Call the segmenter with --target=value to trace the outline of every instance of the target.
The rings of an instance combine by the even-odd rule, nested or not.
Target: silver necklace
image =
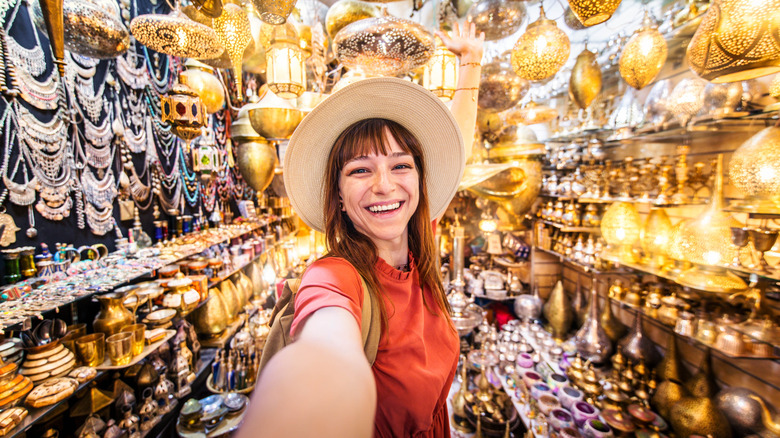
[[[27,71],[17,65],[12,65],[11,76],[13,85],[19,92],[21,98],[31,105],[39,109],[46,110],[52,110],[58,108],[60,94],[59,91],[59,77],[55,70],[52,70],[46,78],[40,81]]]
[[[5,35],[8,52],[9,57],[13,64],[19,67],[33,76],[40,76],[46,71],[46,64],[44,54],[38,34],[37,28],[33,25],[33,32],[35,39],[35,45],[31,48],[23,47],[16,39],[7,34]]]
[[[94,90],[94,78],[83,78],[78,75],[75,79],[76,96],[86,111],[86,115],[96,124],[99,123],[100,117],[104,107],[108,108],[108,102],[103,99],[105,89],[106,77],[100,85],[97,91]]]
[[[116,188],[113,170],[109,168],[102,180],[99,181],[88,166],[83,171],[81,177],[81,185],[84,196],[87,202],[99,208],[104,208],[107,206],[111,206],[118,193]]]
[[[101,211],[90,203],[88,201],[85,205],[86,221],[92,233],[97,235],[102,236],[111,231],[114,227],[113,210],[113,206],[109,205]]]

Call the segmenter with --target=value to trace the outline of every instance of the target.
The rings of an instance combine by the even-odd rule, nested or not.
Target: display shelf
[[[241,313],[235,321],[227,327],[221,335],[217,337],[209,339],[198,339],[202,347],[213,348],[225,348],[232,338],[248,319],[248,315],[245,313]]]
[[[74,396],[72,395],[51,405],[39,408],[28,408],[28,414],[20,424],[10,431],[8,438],[22,438],[26,436],[25,432],[42,418],[62,405],[67,403]],[[89,387],[90,384],[104,375],[107,372],[98,370],[95,377],[80,384],[76,391],[74,391],[74,395],[78,393],[83,389]]]
[[[28,308],[11,308],[19,304],[19,300],[0,303],[0,312],[11,313],[19,315],[17,319],[4,324],[0,328],[0,333],[17,328],[16,326],[29,317],[42,319],[44,313],[53,311],[57,312],[60,307],[67,306],[98,294],[105,293],[143,278],[151,278],[156,271],[165,266],[176,263],[187,258],[200,253],[215,245],[224,244],[232,239],[241,237],[260,229],[263,225],[258,223],[241,233],[234,235],[226,235],[207,246],[201,246],[194,250],[179,254],[178,257],[166,260],[159,260],[162,262],[138,272],[120,281],[108,283],[84,289],[84,293],[74,296],[70,299],[58,302],[54,305],[42,308],[36,302],[36,309]],[[68,288],[67,284],[72,284],[81,273],[75,274],[57,282],[48,283],[34,290],[32,294],[43,294],[51,296],[59,296],[55,291],[58,288]],[[24,297],[20,302],[33,302],[28,297]]]
[[[562,224],[550,221],[539,219],[536,220],[550,226],[554,227],[558,229],[563,232],[591,233],[600,234],[601,230],[600,227],[591,227],[573,226],[569,226]]]
[[[494,372],[501,382],[502,389],[504,390],[509,397],[514,407],[528,431],[531,431],[534,437],[539,436],[533,431],[532,424],[532,420],[528,417],[529,405],[523,403],[516,397],[516,393],[510,385],[508,381],[509,377],[499,372],[498,367],[494,368]]]
[[[606,271],[597,269],[591,266],[583,264],[554,251],[535,246],[534,248],[543,252],[554,256],[559,258],[563,262],[565,262],[580,269],[580,270],[588,273],[592,273],[596,275],[618,274],[622,272],[616,270],[612,270]]]
[[[165,330],[165,336],[160,340],[145,347],[141,353],[133,357],[129,364],[117,366],[112,364],[107,354],[103,363],[95,368],[98,370],[118,370],[127,368],[141,361],[170,339],[176,334],[176,330],[168,329],[170,330]]]
[[[264,254],[262,253],[257,255],[245,263],[238,267],[234,268],[226,274],[218,276],[214,279],[209,280],[208,287],[209,289],[216,286],[223,281],[231,277],[235,274],[242,270],[256,261]]]

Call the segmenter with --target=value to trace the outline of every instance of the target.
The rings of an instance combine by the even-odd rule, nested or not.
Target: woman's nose
[[[392,177],[388,170],[379,170],[375,172],[373,180],[373,190],[378,193],[385,193],[391,191],[393,187],[393,184],[391,179]]]

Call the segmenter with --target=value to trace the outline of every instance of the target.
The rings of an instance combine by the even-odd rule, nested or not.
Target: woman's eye
[[[394,169],[412,169],[413,167],[412,165],[404,163],[400,164],[398,164],[394,166]]]
[[[364,168],[356,168],[358,169],[353,169],[349,171],[348,171],[347,175],[351,175],[364,173],[368,172],[368,170]]]

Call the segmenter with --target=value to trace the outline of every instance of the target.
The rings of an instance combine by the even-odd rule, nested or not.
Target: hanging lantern
[[[220,152],[215,146],[215,142],[213,136],[213,132],[209,131],[206,135],[202,137],[197,146],[192,149],[193,161],[193,170],[200,173],[201,180],[206,185],[220,168]]]
[[[619,67],[620,74],[629,85],[638,90],[646,86],[655,78],[662,68],[667,58],[667,44],[663,36],[659,33],[646,10],[642,25],[627,42],[620,56]]]
[[[602,84],[602,75],[594,53],[590,51],[586,47],[578,57],[572,70],[569,85],[569,92],[572,99],[580,108],[585,109],[592,103],[601,90]]]
[[[231,61],[233,67],[237,91],[239,100],[241,100],[243,95],[242,86],[242,64],[244,51],[251,40],[251,36],[249,20],[247,14],[240,6],[233,4],[228,4],[223,7],[222,14],[213,20],[213,27],[222,45],[227,52]]]
[[[533,81],[543,80],[554,75],[567,61],[570,51],[570,44],[568,36],[558,27],[555,22],[546,18],[542,7],[539,19],[528,25],[526,32],[518,39],[512,51],[511,59],[514,70],[522,78]]]
[[[161,122],[171,124],[173,133],[186,142],[188,150],[191,141],[201,135],[201,128],[205,123],[205,116],[206,112],[205,107],[198,95],[191,88],[183,84],[179,83],[174,85],[170,92],[166,95],[161,96]]]
[[[661,208],[653,208],[648,216],[640,235],[640,241],[645,254],[644,263],[650,266],[660,268],[666,264],[667,248],[671,239],[672,231],[672,224],[665,210]]]
[[[667,109],[675,116],[682,127],[685,127],[694,115],[700,111],[704,104],[706,81],[697,77],[686,78],[679,82],[674,88],[666,105]]]
[[[179,81],[183,84],[189,86],[192,90],[196,92],[205,106],[206,112],[210,114],[219,111],[225,104],[224,90],[221,82],[214,74],[214,68],[193,59],[188,59],[184,64],[186,68],[179,76]]]
[[[558,116],[558,112],[553,108],[530,101],[523,107],[515,109],[507,114],[506,119],[509,124],[515,124],[519,123],[525,125],[530,125],[549,122]]]
[[[423,86],[444,101],[452,100],[457,84],[458,60],[457,56],[446,48],[439,37],[435,37],[435,41],[436,47],[430,61],[424,66],[423,75]]]
[[[272,26],[265,23],[260,19],[258,14],[254,8],[254,6],[251,2],[246,5],[246,10],[250,26],[250,30],[252,42],[248,48],[249,52],[245,51],[242,65],[243,71],[258,74],[264,74],[266,70],[266,47],[263,41],[263,34],[264,28]]]
[[[747,288],[743,280],[725,268],[738,254],[740,249],[731,242],[731,228],[745,226],[722,210],[723,195],[722,155],[718,155],[717,165],[714,171],[715,180],[712,192],[712,198],[704,212],[683,227],[677,243],[680,251],[685,260],[694,263],[694,267],[681,273],[676,280],[680,284],[701,290],[713,292],[730,293]]]
[[[191,2],[196,9],[205,15],[211,18],[215,18],[219,17],[222,13],[223,9],[223,5],[222,0],[191,0]]]
[[[583,25],[589,27],[605,22],[612,16],[620,4],[622,0],[568,0],[571,9]]]
[[[734,82],[760,77],[780,71],[780,0],[715,0],[708,9],[687,48],[687,58],[692,70],[698,75],[707,80],[715,83]]]
[[[267,83],[270,90],[277,95],[285,99],[291,99],[299,97],[306,89],[306,75],[304,55],[300,47],[299,39],[294,27],[280,26],[275,26],[270,37],[269,46],[266,51],[267,77]]]
[[[742,201],[738,201],[737,207],[741,210],[757,213],[777,214],[780,210],[780,127],[767,127],[743,143],[734,153],[729,163],[729,180],[739,192],[747,197]]]
[[[328,10],[326,17],[326,29],[328,36],[332,39],[335,37],[339,30],[354,22],[362,19],[380,17],[382,13],[381,9],[375,5],[359,0],[339,0],[332,5]]]
[[[130,30],[133,36],[142,44],[155,51],[173,56],[197,58],[213,58],[219,55],[224,50],[214,30],[207,26],[196,22],[188,18],[180,10],[175,10],[168,14],[146,14],[135,17],[130,24]]]
[[[515,33],[521,27],[526,16],[526,12],[525,1],[517,0],[480,0],[472,3],[468,10],[466,18],[466,23],[474,23],[477,33],[484,32],[486,41],[496,41]]]
[[[772,112],[780,109],[780,74],[777,74],[773,79],[768,89],[769,95],[773,98],[778,101],[772,104],[766,106],[764,109],[765,112]]]
[[[515,74],[509,62],[494,61],[487,64],[482,67],[479,89],[478,107],[484,110],[498,112],[506,110],[513,107],[526,95],[530,88],[530,82],[524,79]]]
[[[296,0],[252,0],[263,21],[269,24],[279,25],[280,24],[284,24],[295,6]]]

